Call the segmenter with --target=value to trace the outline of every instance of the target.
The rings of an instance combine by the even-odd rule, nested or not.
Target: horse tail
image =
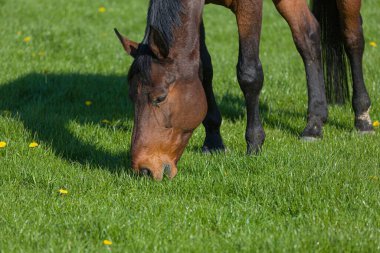
[[[345,104],[349,99],[348,68],[347,59],[344,48],[344,42],[339,17],[337,4],[335,0],[312,0],[312,11],[320,25],[321,32],[322,58],[324,74],[326,95],[327,101],[331,104]]]

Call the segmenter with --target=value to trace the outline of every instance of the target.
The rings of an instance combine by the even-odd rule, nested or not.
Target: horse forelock
[[[136,57],[131,66],[128,73],[128,80],[130,85],[132,85],[132,79],[133,77],[137,77],[139,82],[143,85],[148,85],[151,81],[151,70],[152,58],[153,57],[148,54],[143,54]]]
[[[138,82],[144,85],[148,85],[151,81],[151,74],[152,58],[154,57],[148,45],[151,25],[162,34],[163,38],[169,46],[172,46],[174,38],[172,29],[181,25],[181,14],[183,10],[183,6],[181,0],[150,0],[147,17],[147,25],[144,38],[138,49],[137,56],[134,60],[130,68],[128,75],[129,84],[132,85],[131,80],[133,77],[137,76]]]

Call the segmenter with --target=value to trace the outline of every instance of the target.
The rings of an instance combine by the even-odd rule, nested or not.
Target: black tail
[[[345,104],[349,99],[348,72],[348,68],[341,29],[339,18],[338,8],[335,0],[312,0],[312,10],[321,27],[322,56],[326,89],[326,95],[327,99],[330,104]]]

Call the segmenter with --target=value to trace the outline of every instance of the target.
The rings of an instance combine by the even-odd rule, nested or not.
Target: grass
[[[132,105],[127,99],[126,73],[131,61],[124,53],[112,30],[115,26],[132,39],[139,41],[143,37],[147,1],[126,1],[84,0],[72,1],[0,0],[0,36],[1,73],[0,80],[0,141],[6,141],[8,146],[0,151],[0,252],[184,252],[252,252],[256,251],[287,252],[372,252],[380,250],[380,185],[379,132],[369,136],[358,136],[353,127],[353,112],[350,106],[330,107],[330,119],[324,130],[324,140],[313,143],[300,142],[298,136],[304,127],[307,101],[304,69],[286,23],[279,15],[270,1],[264,1],[264,20],[261,47],[261,57],[265,73],[265,85],[261,98],[262,115],[267,137],[262,154],[256,157],[246,157],[244,139],[245,117],[244,102],[235,77],[238,43],[234,16],[222,7],[206,6],[205,14],[208,45],[213,58],[215,71],[214,86],[224,119],[221,131],[229,152],[206,157],[199,152],[205,134],[202,127],[197,129],[179,164],[179,175],[173,180],[159,183],[133,176],[129,171],[128,156],[132,124]],[[371,115],[374,120],[380,119],[379,80],[380,48],[370,47],[368,41],[380,41],[380,27],[377,16],[380,3],[375,0],[364,1],[362,10],[366,43],[364,66],[366,83],[373,102]],[[27,145],[36,140],[41,146],[31,149]],[[111,246],[101,245],[105,238],[114,242]],[[57,191],[63,187],[69,194],[62,196]],[[99,6],[105,6],[106,12],[98,13]],[[32,39],[27,43],[22,40],[29,35]],[[87,100],[93,101],[91,106],[84,105]],[[111,124],[101,123],[106,118]]]

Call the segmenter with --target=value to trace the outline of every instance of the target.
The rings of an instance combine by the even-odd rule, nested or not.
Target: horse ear
[[[149,40],[149,44],[150,48],[157,58],[162,59],[164,59],[168,57],[169,53],[169,46],[167,42],[164,38],[161,32],[151,25],[150,28]]]
[[[119,33],[119,32],[115,27],[114,30],[121,43],[125,50],[128,54],[135,58],[137,54],[137,49],[138,51],[139,44],[135,42],[130,40],[126,37],[125,37]]]

